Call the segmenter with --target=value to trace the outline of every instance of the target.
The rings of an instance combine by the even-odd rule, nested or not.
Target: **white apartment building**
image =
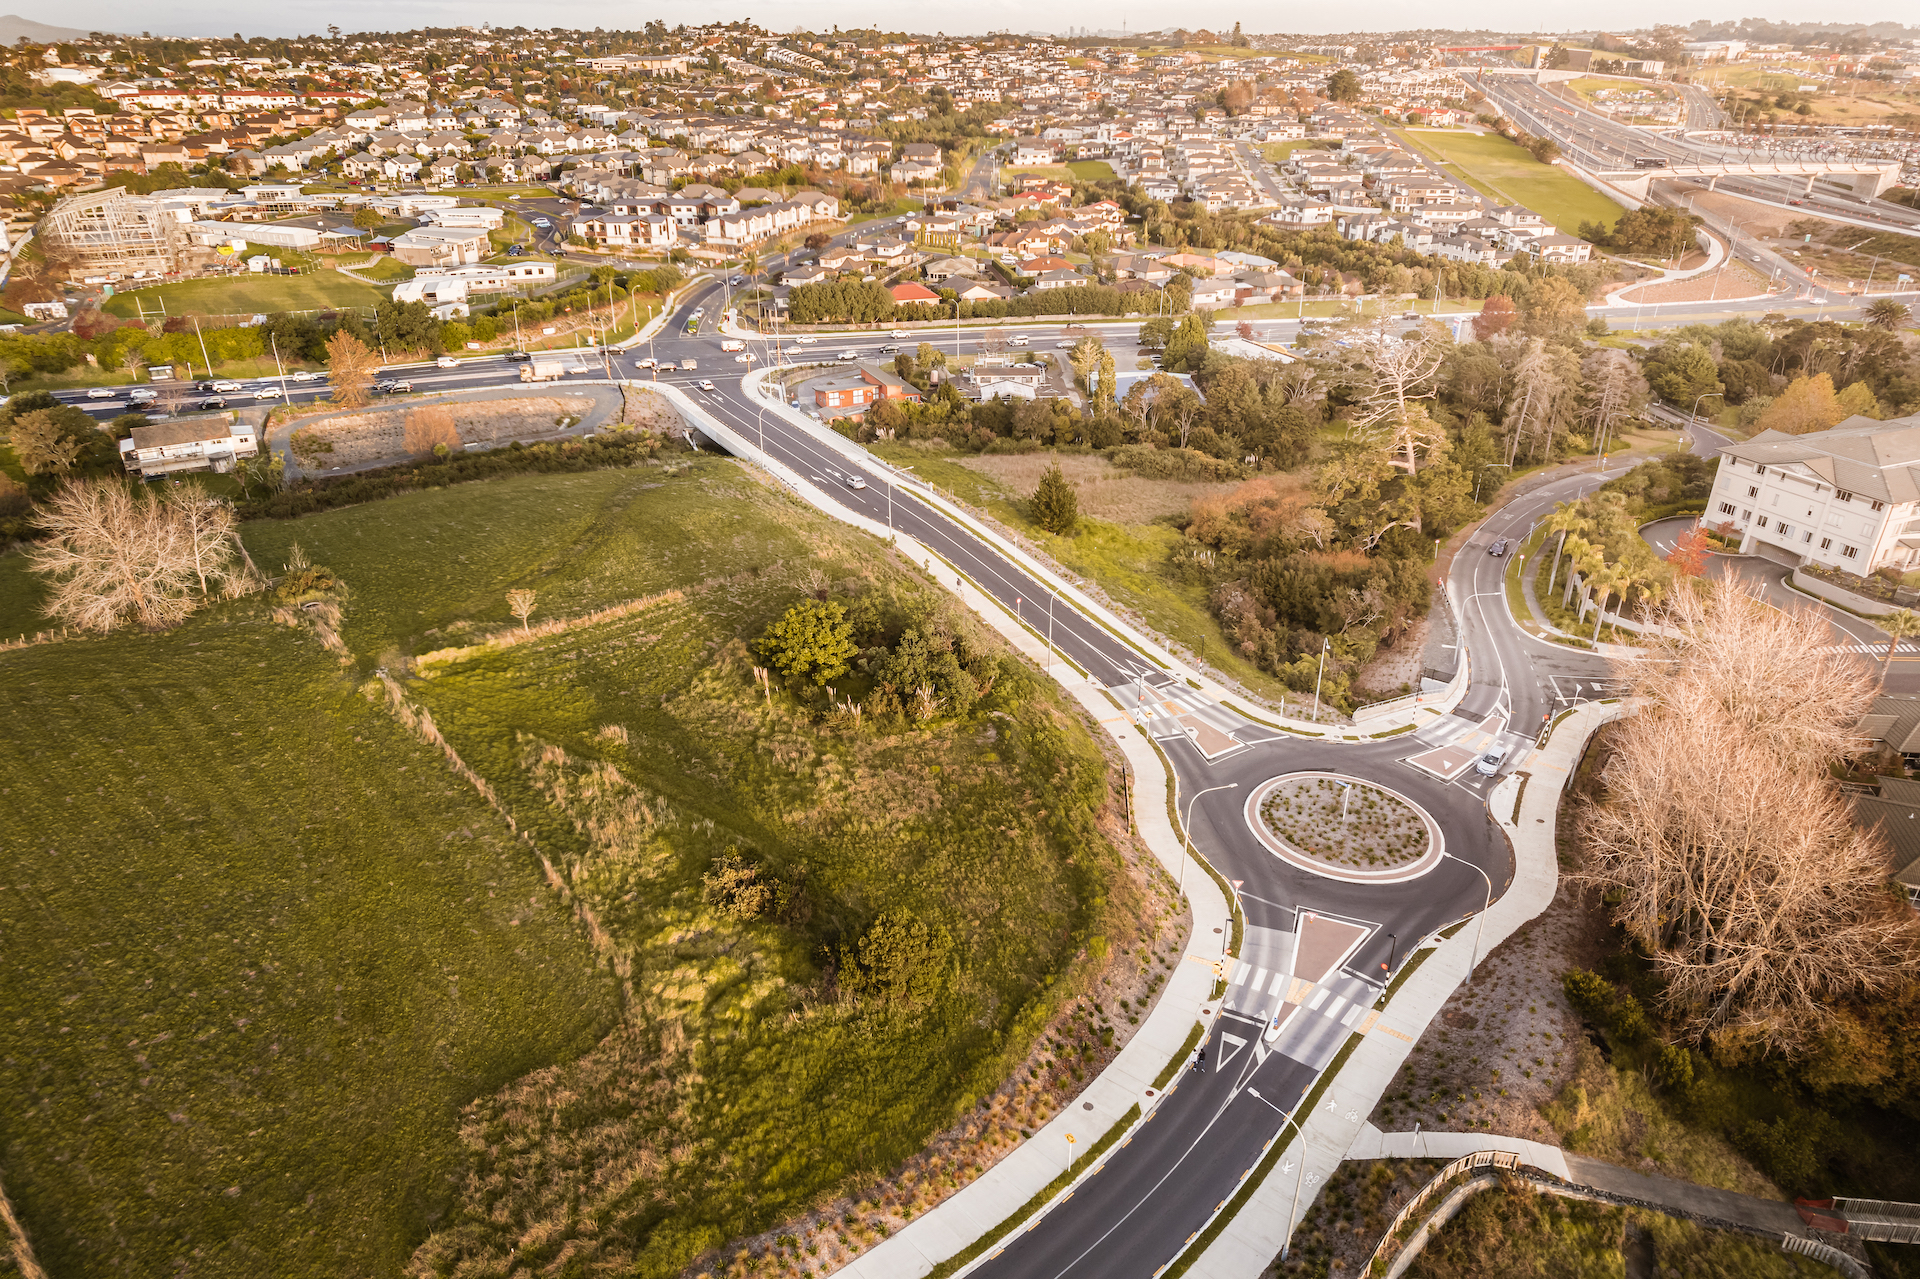
[[[1711,527],[1739,532],[1741,553],[1756,554],[1794,565],[1813,563],[1863,576],[1884,565],[1908,569],[1920,560],[1920,415],[1885,421],[1856,416],[1829,430],[1794,436],[1771,430],[1725,448],[1704,518]]]

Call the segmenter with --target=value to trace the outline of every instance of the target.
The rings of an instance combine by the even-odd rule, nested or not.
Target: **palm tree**
[[[1877,619],[1877,625],[1889,635],[1888,651],[1879,676],[1879,687],[1883,688],[1896,649],[1900,640],[1905,637],[1920,633],[1920,615],[1909,609],[1902,608]]]
[[[1569,607],[1577,576],[1586,577],[1605,565],[1604,558],[1597,547],[1580,536],[1576,535],[1569,539],[1567,550],[1569,561],[1569,578],[1563,589],[1562,609]]]
[[[1894,330],[1909,324],[1910,314],[1908,305],[1889,297],[1876,300],[1862,310],[1863,319],[1868,326],[1888,330]]]
[[[1559,536],[1554,555],[1548,590],[1549,594],[1554,589],[1561,557],[1569,532],[1585,532],[1591,529],[1591,523],[1574,503],[1560,503],[1543,523],[1549,532],[1557,532]]]
[[[1603,566],[1589,577],[1588,584],[1594,591],[1597,604],[1595,625],[1589,641],[1597,643],[1598,634],[1605,617],[1605,603],[1618,590],[1622,595],[1632,580],[1631,575],[1621,566]]]

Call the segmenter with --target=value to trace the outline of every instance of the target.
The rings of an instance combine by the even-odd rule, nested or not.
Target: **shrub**
[[[1823,1169],[1817,1153],[1817,1134],[1813,1126],[1800,1119],[1779,1116],[1769,1123],[1749,1119],[1735,1134],[1735,1144],[1767,1173],[1774,1182],[1789,1193],[1812,1189]]]

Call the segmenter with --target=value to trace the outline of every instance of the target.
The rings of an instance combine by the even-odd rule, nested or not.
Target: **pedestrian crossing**
[[[1859,654],[1870,655],[1877,658],[1885,658],[1887,654],[1887,647],[1885,643],[1873,643],[1869,644],[1829,645],[1815,647],[1814,652],[1824,654]],[[1920,647],[1902,645],[1895,648],[1893,655],[1895,660],[1913,660],[1920,659]]]
[[[1310,935],[1304,948],[1295,932],[1248,926],[1239,959],[1232,963],[1221,1012],[1258,1024],[1260,1049],[1276,1051],[1316,1067],[1330,1058],[1348,1033],[1361,1021],[1377,997],[1377,989],[1333,966],[1341,961],[1364,930],[1348,924],[1317,918],[1309,912],[1305,916]],[[1272,1045],[1265,1042],[1265,1032],[1279,1017],[1283,1026]],[[1312,935],[1316,927],[1326,936]]]

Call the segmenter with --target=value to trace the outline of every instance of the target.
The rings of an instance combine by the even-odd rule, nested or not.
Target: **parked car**
[[[520,256],[525,254],[525,247],[520,244],[517,243],[509,245],[506,251],[508,256]]]
[[[118,393],[116,388],[102,387],[94,387],[87,390],[87,399],[113,399]]]
[[[1506,539],[1498,539],[1489,548],[1489,555],[1495,557],[1501,557],[1505,555],[1508,549],[1508,543]]]
[[[320,380],[322,375],[316,372],[308,370],[301,370],[288,374],[289,379],[294,382],[307,383]]]
[[[436,366],[440,368],[457,368],[459,362],[456,358],[450,355],[442,355],[436,359]]]

